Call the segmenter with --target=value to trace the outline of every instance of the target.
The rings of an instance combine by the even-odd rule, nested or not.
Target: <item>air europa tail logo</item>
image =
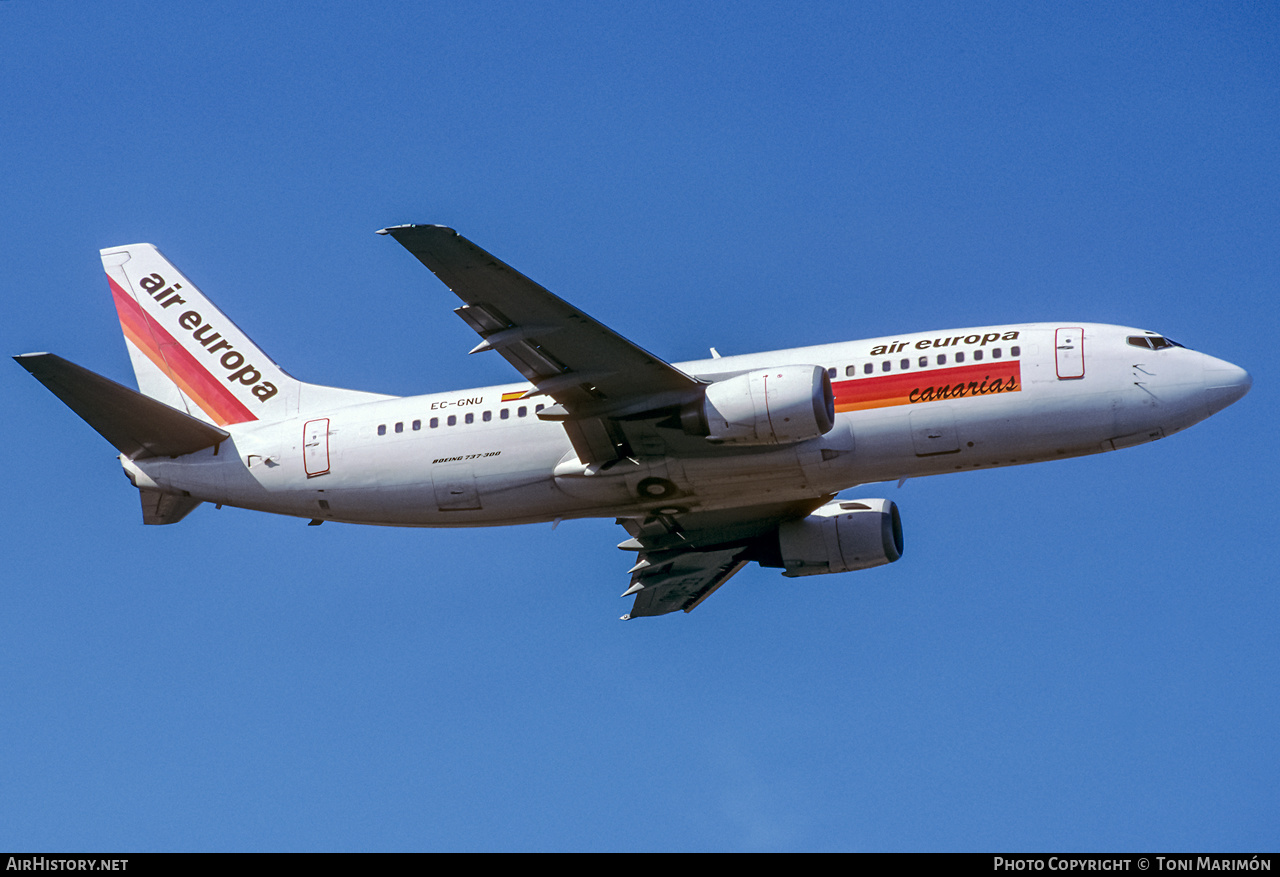
[[[228,383],[238,383],[252,387],[251,393],[261,401],[265,401],[277,394],[278,390],[274,384],[262,380],[262,374],[251,364],[246,362],[246,357],[216,331],[195,311],[185,311],[177,318],[178,325],[192,333],[192,337],[213,357],[215,362],[228,372],[226,379]],[[161,275],[154,273],[139,280],[139,286],[144,290],[164,308],[186,303],[179,291],[183,288],[179,282],[169,286]]]

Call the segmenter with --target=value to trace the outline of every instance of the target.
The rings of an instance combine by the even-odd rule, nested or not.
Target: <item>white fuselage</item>
[[[1145,349],[1127,341],[1143,330],[1087,323],[1037,323],[920,333],[676,364],[683,372],[708,379],[793,364],[820,365],[831,373],[837,408],[836,426],[820,438],[784,446],[739,449],[714,445],[671,426],[635,423],[630,457],[598,472],[579,463],[562,424],[536,417],[545,397],[513,399],[531,386],[524,383],[366,402],[276,423],[229,426],[231,440],[184,458],[123,461],[135,483],[216,503],[319,520],[425,527],[500,525],[579,517],[632,516],[663,508],[693,511],[817,497],[864,483],[1034,462],[1095,453],[1165,437],[1200,421],[1239,398],[1248,389],[1248,374],[1229,363],[1179,346]]]

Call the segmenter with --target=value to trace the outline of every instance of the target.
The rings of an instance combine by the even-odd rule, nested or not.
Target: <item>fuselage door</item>
[[[1055,341],[1057,377],[1061,380],[1083,378],[1085,373],[1083,354],[1083,328],[1075,327],[1057,328]]]
[[[324,418],[307,421],[304,426],[304,468],[308,478],[326,474],[330,471],[329,448],[329,418]]]

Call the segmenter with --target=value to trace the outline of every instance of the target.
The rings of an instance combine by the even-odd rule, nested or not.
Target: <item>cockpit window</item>
[[[1144,336],[1130,336],[1126,339],[1128,344],[1134,346],[1154,350],[1158,350],[1170,347],[1181,347],[1184,346],[1171,339],[1156,335],[1148,335]]]

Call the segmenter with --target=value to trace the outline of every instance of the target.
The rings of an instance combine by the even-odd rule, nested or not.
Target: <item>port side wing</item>
[[[223,430],[50,353],[32,353],[13,358],[130,460],[161,456],[181,456],[213,446],[229,438],[229,434]]]
[[[497,350],[535,387],[525,397],[547,395],[557,403],[540,413],[541,419],[562,421],[583,463],[606,463],[631,454],[617,419],[680,405],[700,392],[700,382],[636,345],[558,297],[449,228],[431,225],[404,225],[381,230],[408,249],[465,303],[454,311],[481,336],[482,342],[472,351]]]
[[[631,584],[623,596],[635,595],[633,607],[624,619],[665,614],[679,610],[689,613],[752,560],[771,560],[776,550],[772,536],[783,521],[806,516],[833,497],[824,496],[801,502],[780,503],[708,512],[651,515],[645,518],[621,518],[616,521],[633,537],[618,547],[638,552],[637,562],[631,569]]]

